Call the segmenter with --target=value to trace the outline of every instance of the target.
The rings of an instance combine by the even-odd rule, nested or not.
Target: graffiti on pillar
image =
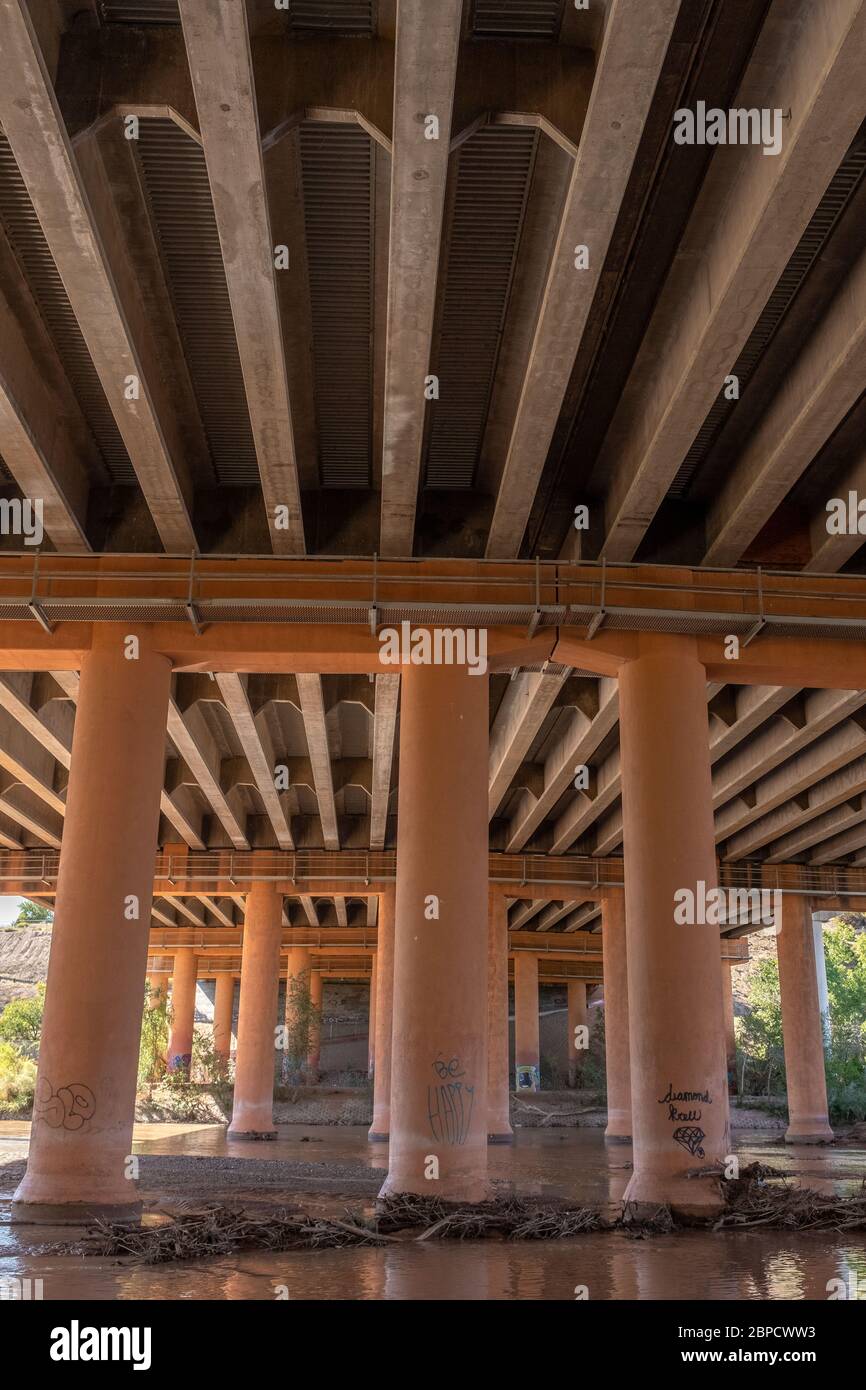
[[[676,1090],[671,1082],[665,1095],[659,1099],[658,1103],[667,1106],[669,1120],[678,1126],[672,1133],[672,1139],[696,1157],[704,1157],[703,1141],[706,1136],[700,1125],[702,1117],[702,1107],[713,1103],[709,1091]]]
[[[95,1112],[95,1096],[88,1086],[78,1083],[73,1083],[54,1089],[47,1078],[39,1077],[34,1102],[35,1118],[44,1120],[49,1126],[70,1131],[80,1131],[86,1128]]]
[[[527,1065],[519,1064],[516,1068],[516,1090],[536,1092],[540,1090],[540,1083],[539,1068],[534,1065]]]
[[[475,1087],[468,1085],[464,1079],[465,1072],[458,1057],[454,1056],[447,1061],[440,1052],[431,1064],[439,1083],[428,1085],[428,1116],[432,1137],[438,1142],[454,1146],[465,1144],[470,1129]]]

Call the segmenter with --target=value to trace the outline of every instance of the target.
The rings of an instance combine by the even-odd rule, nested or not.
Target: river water
[[[866,1233],[694,1232],[636,1240],[623,1233],[599,1233],[546,1243],[446,1242],[287,1254],[243,1253],[220,1260],[147,1267],[123,1265],[111,1260],[39,1254],[34,1244],[71,1237],[71,1231],[9,1225],[9,1183],[0,1198],[0,1278],[41,1279],[43,1299],[248,1299],[290,1301],[302,1299],[513,1300],[636,1299],[779,1300],[826,1299],[835,1279],[866,1292]],[[142,1184],[156,1205],[179,1192],[186,1201],[217,1195],[207,1158],[246,1160],[242,1172],[251,1178],[221,1192],[227,1200],[288,1201],[305,1208],[336,1210],[370,1204],[385,1157],[384,1146],[367,1144],[364,1130],[284,1127],[276,1144],[250,1148],[230,1142],[220,1126],[136,1126],[135,1151],[143,1156]],[[617,1202],[629,1177],[630,1147],[606,1147],[598,1130],[523,1130],[514,1146],[491,1149],[492,1176],[536,1196],[561,1196],[593,1203]],[[757,1159],[783,1169],[802,1184],[822,1191],[854,1192],[866,1172],[863,1149],[783,1148],[765,1134],[741,1134],[737,1144],[743,1164]],[[18,1167],[26,1148],[26,1127],[0,1123],[0,1162]]]

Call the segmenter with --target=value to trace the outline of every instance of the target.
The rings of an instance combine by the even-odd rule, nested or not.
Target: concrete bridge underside
[[[698,1209],[716,1198],[685,1174],[729,1153],[726,1069],[731,1047],[730,967],[761,923],[740,904],[691,924],[674,920],[678,893],[774,893],[793,1141],[829,1136],[811,914],[866,899],[866,563],[859,524],[828,529],[827,505],[864,487],[866,402],[866,2],[593,0],[585,11],[560,0],[310,0],[282,9],[264,0],[0,0],[0,855],[3,888],[56,906],[30,1166],[15,1199],[18,1219],[55,1221],[136,1208],[124,1161],[129,1154],[144,979],[174,1007],[170,1058],[188,1059],[196,978],[217,980],[218,1047],[240,976],[234,1136],[270,1134],[278,979],[370,978],[376,1134],[390,1136],[388,1191],[429,1191],[429,1156],[439,1161],[438,1195],[470,1200],[487,1192],[487,1140],[508,1140],[507,998],[513,976],[519,1071],[536,1069],[538,980],[567,983],[572,1037],[595,981],[605,989],[610,1140],[634,1136],[630,1203]],[[675,141],[674,115],[697,106],[779,111],[781,153]],[[484,664],[384,664],[383,631],[483,633]],[[30,499],[39,499],[44,537],[6,534]]]

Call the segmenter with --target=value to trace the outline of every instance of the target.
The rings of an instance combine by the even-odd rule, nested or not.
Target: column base
[[[788,1127],[785,1134],[785,1142],[792,1144],[819,1144],[832,1142],[835,1136],[832,1129],[828,1123],[817,1120],[806,1119],[792,1122]]]
[[[388,1143],[390,1138],[389,1132],[378,1132],[371,1129],[368,1132],[367,1138],[370,1143]]]
[[[12,1199],[10,1220],[15,1224],[89,1226],[97,1220],[112,1222],[127,1222],[138,1221],[142,1214],[143,1204],[140,1200],[119,1204],[92,1202],[51,1203]]]
[[[632,1142],[632,1121],[630,1113],[614,1110],[608,1112],[608,1121],[604,1134],[605,1141],[611,1143],[619,1143],[628,1144]]]
[[[236,1140],[265,1141],[272,1141],[277,1139],[278,1135],[276,1130],[235,1130],[230,1127],[227,1132],[227,1137]]]
[[[634,1173],[626,1188],[622,1201],[625,1220],[643,1220],[655,1214],[660,1206],[668,1206],[674,1215],[685,1221],[703,1221],[724,1210],[725,1202],[719,1188],[719,1176],[688,1178],[681,1174],[647,1173]]]
[[[454,1205],[475,1204],[491,1200],[493,1195],[493,1189],[486,1179],[457,1176],[451,1179],[431,1181],[423,1179],[391,1177],[389,1174],[378,1195],[379,1200],[392,1196],[401,1196],[408,1193],[425,1197],[436,1198]]]

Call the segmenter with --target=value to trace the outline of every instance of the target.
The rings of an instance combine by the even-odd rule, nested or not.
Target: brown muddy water
[[[37,1246],[74,1237],[72,1229],[10,1225],[10,1199],[26,1156],[28,1125],[5,1122],[0,1123],[0,1279],[41,1279],[43,1299],[422,1300],[636,1300],[640,1299],[773,1300],[826,1299],[833,1279],[866,1291],[866,1234],[755,1232],[690,1232],[638,1240],[619,1233],[598,1233],[546,1243],[455,1242],[277,1254],[241,1253],[220,1260],[146,1267],[111,1260],[39,1254]],[[134,1151],[141,1159],[141,1188],[149,1220],[160,1220],[159,1212],[211,1198],[234,1203],[281,1203],[341,1214],[347,1207],[370,1209],[387,1159],[385,1146],[368,1144],[365,1129],[282,1126],[277,1143],[253,1147],[227,1139],[223,1126],[136,1125]],[[500,1189],[594,1204],[617,1203],[629,1177],[630,1146],[606,1146],[598,1129],[519,1131],[515,1145],[490,1149],[491,1173]],[[739,1132],[735,1146],[744,1164],[758,1159],[783,1170],[806,1187],[843,1194],[855,1191],[866,1174],[866,1152],[861,1148],[784,1147],[766,1133]]]

